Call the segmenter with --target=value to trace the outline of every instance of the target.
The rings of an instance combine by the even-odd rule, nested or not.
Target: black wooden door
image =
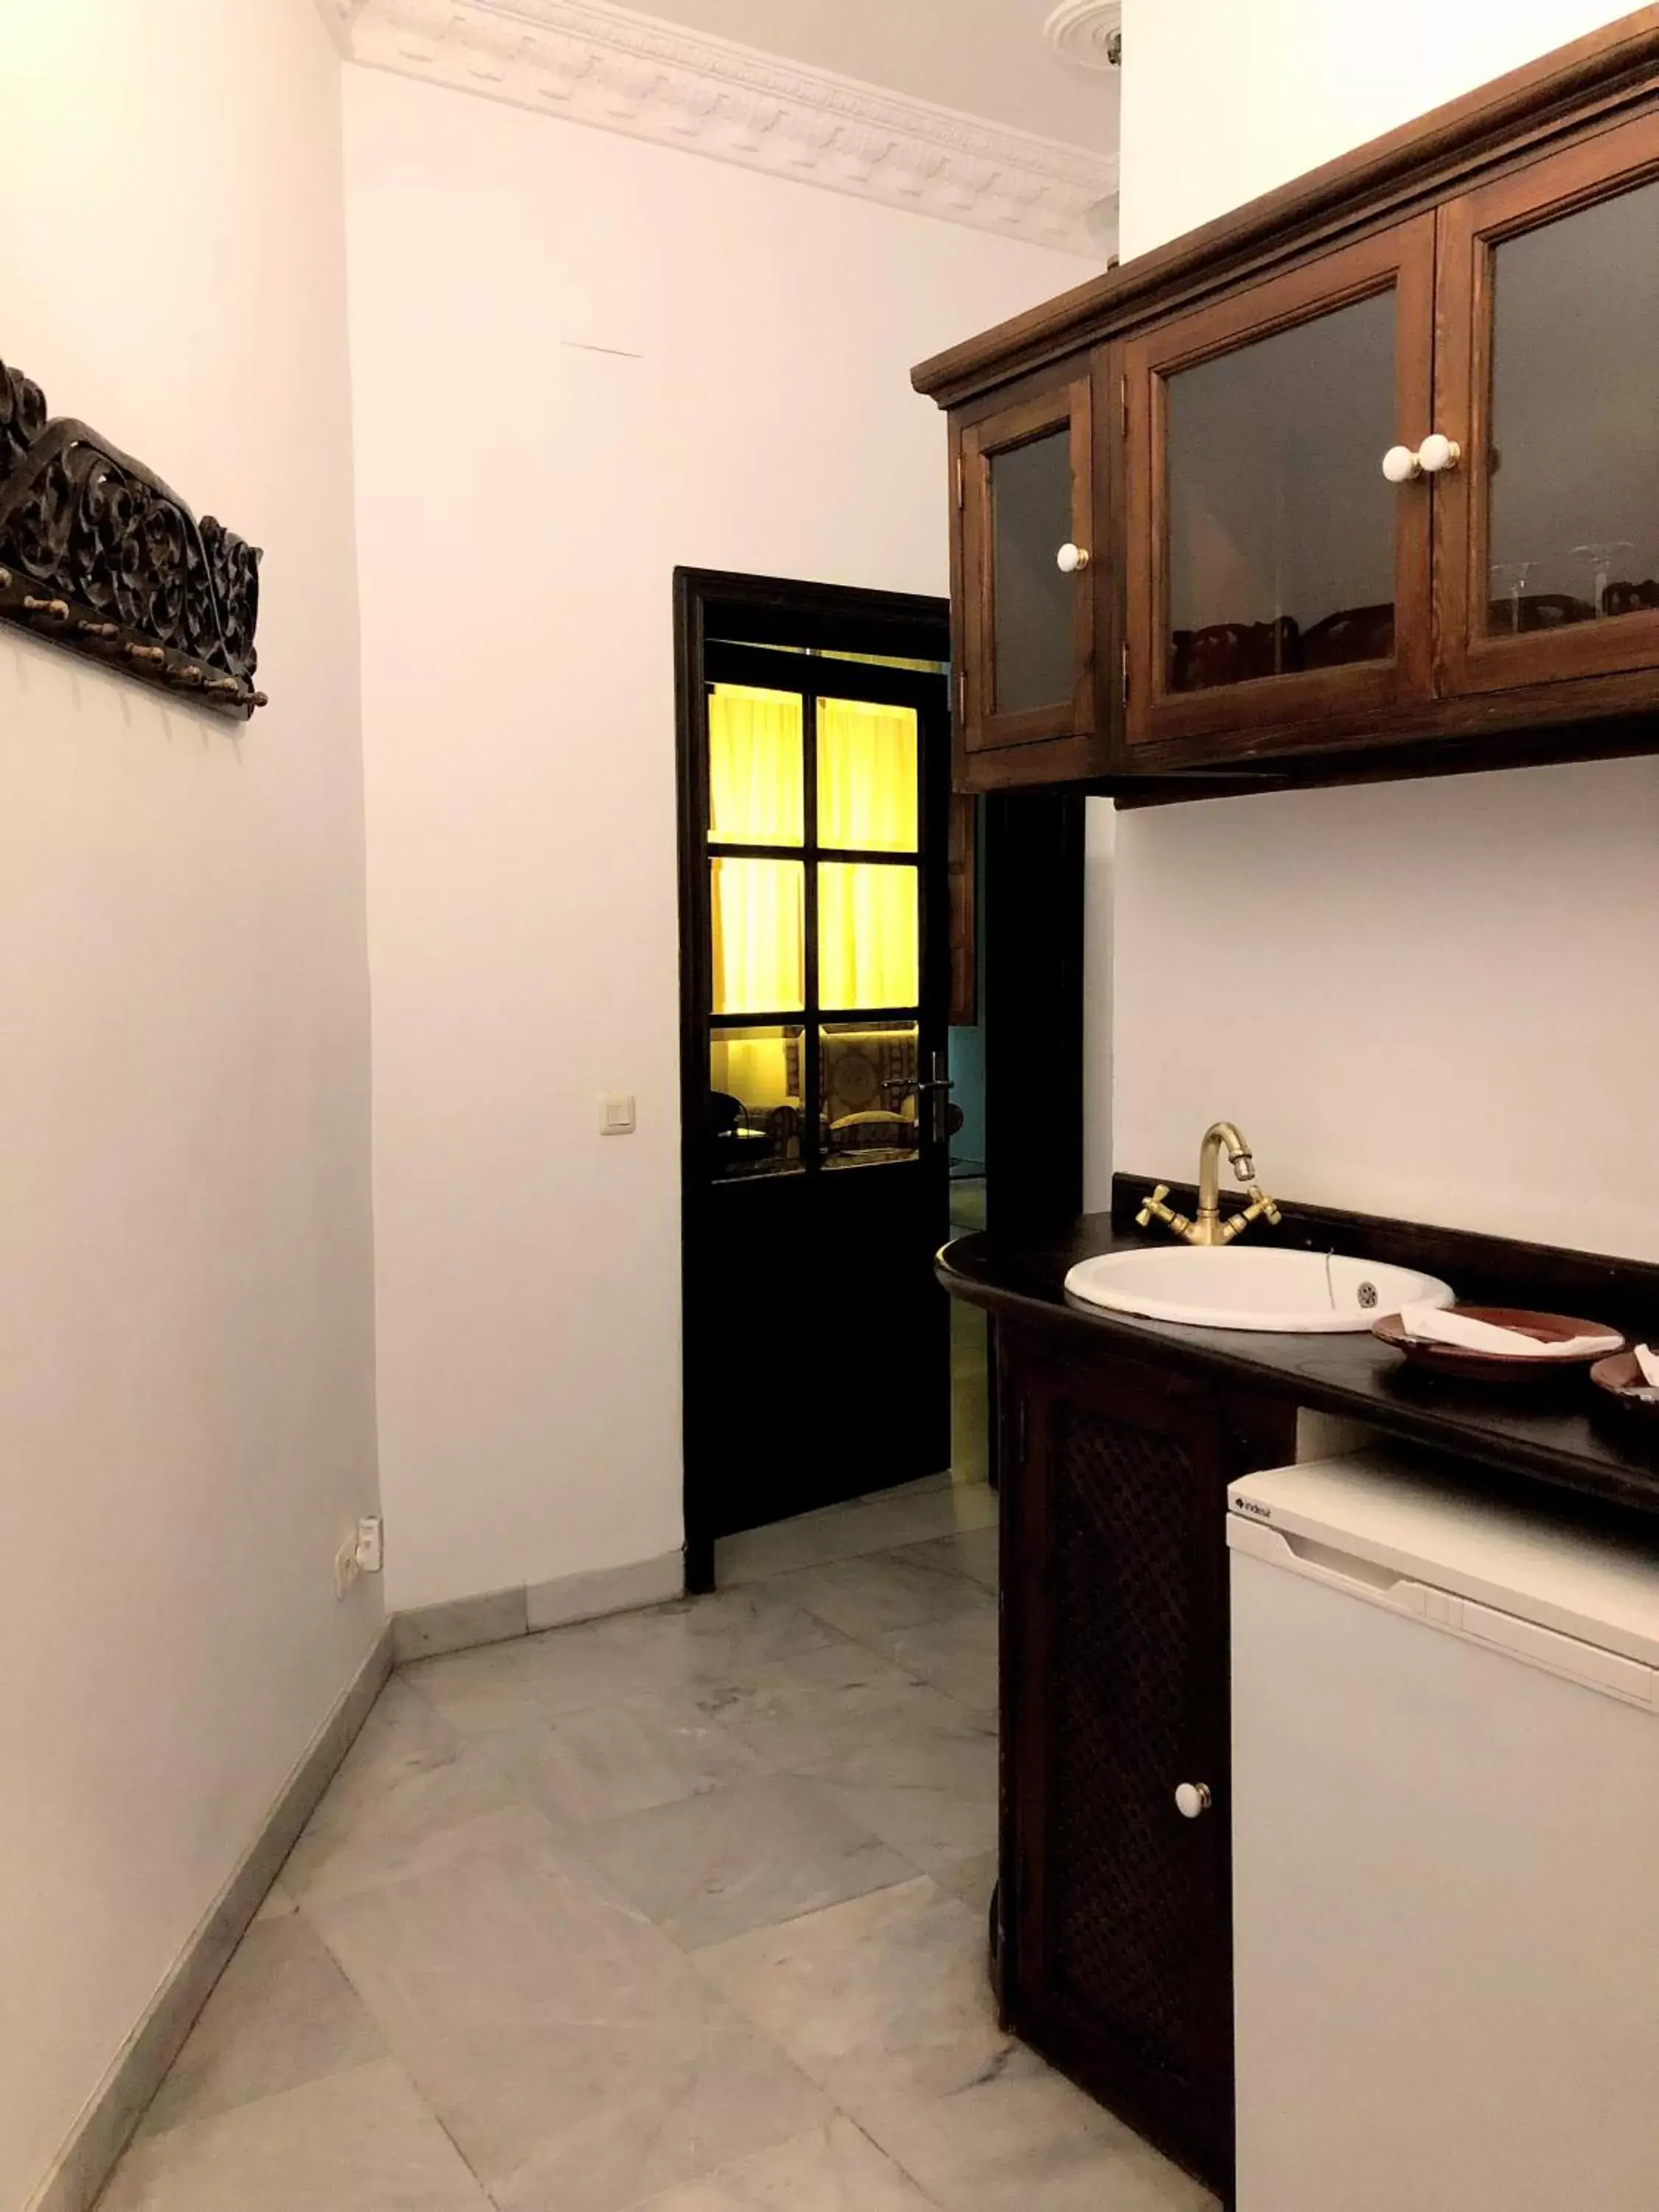
[[[1294,1416],[1273,1407],[1231,1402],[1178,1373],[1115,1356],[1066,1361],[1007,1330],[1001,1343],[1005,1538],[1004,1674],[1003,1991],[1009,2026],[1213,2189],[1231,2191],[1233,2159],[1225,1485],[1238,1474],[1294,1455]],[[1187,1818],[1176,1796],[1183,1783],[1207,1792],[1207,1808]]]
[[[688,1558],[693,1587],[707,1580],[717,1537],[945,1469],[951,1456],[949,1305],[932,1268],[948,1232],[949,698],[944,671],[824,652],[793,652],[705,639],[681,736]]]

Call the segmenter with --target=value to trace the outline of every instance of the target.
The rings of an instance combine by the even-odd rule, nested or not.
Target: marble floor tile
[[[838,2116],[827,2125],[711,2175],[653,2197],[637,2212],[933,2212],[933,2202],[845,2116]]]
[[[999,1875],[999,1855],[995,1847],[938,1869],[929,1869],[937,1884],[967,1904],[975,1912],[982,1928],[988,1924],[989,1908]],[[991,1815],[994,1825],[995,1809],[994,1805]]]
[[[995,1721],[934,1692],[901,1733],[872,1733],[864,1742],[803,1770],[841,1810],[926,1872],[939,1873],[993,1850],[997,1835],[999,1751]]]
[[[394,1675],[385,1689],[356,1741],[291,1852],[280,1877],[283,1887],[301,1902],[392,1880],[447,1853],[453,1831],[465,1829],[479,1816],[502,1813],[515,1804],[512,1784],[498,1765],[462,1739],[406,1682]]]
[[[639,1686],[625,1673],[614,1648],[598,1640],[598,1623],[584,1623],[499,1644],[412,1662],[399,1670],[398,1679],[463,1737],[522,1728],[629,1695]]]
[[[599,1705],[645,1697],[675,1698],[721,1691],[744,1680],[757,1668],[834,1642],[836,1632],[768,1588],[726,1591],[542,1632],[516,1642],[420,1661],[404,1671],[407,1682],[463,1735],[522,1728]]]
[[[570,1871],[550,1833],[544,1844],[493,1851],[380,1889],[307,1906],[386,2037],[502,2212],[611,2212],[827,2122],[833,2109],[823,2092],[702,1976],[659,1929]]]
[[[1216,2212],[1215,2199],[1072,2085],[1034,2062],[933,2100],[890,2105],[866,2121],[870,2134],[946,2212]]]
[[[937,2099],[1011,2069],[1032,2070],[1041,2064],[1000,2029],[988,1981],[983,1926],[964,1905],[923,1879],[732,1941],[699,1954],[700,1968],[853,2118],[865,2125],[890,2110]]]
[[[995,1711],[998,1700],[998,1608],[988,1594],[982,1594],[980,1608],[878,1633],[870,1639],[872,1648],[904,1670],[970,1707],[986,1712]]]
[[[856,1499],[849,1502],[861,1504],[921,1494],[947,1487],[957,1479],[953,1470],[948,1468],[938,1473],[920,1478],[909,1482],[889,1486],[862,1494]]]
[[[839,1632],[855,1640],[867,1641],[884,1632],[975,1610],[991,1601],[978,1584],[944,1565],[900,1552],[874,1554],[854,1560],[830,1562],[777,1578],[762,1587],[786,1595],[791,1601]]]
[[[875,1741],[908,1738],[935,1721],[955,1714],[937,1692],[863,1645],[839,1638],[826,1648],[755,1670],[750,1680],[726,1694],[709,1696],[702,1701],[709,1715],[776,1769],[799,1770]]]
[[[724,1590],[594,1623],[594,1638],[614,1655],[634,1694],[702,1696],[743,1684],[760,1667],[786,1663],[837,1641],[836,1630],[793,1602],[790,1595],[771,1584]]]
[[[899,1556],[915,1559],[924,1565],[942,1566],[969,1577],[993,1591],[998,1587],[1000,1530],[994,1525],[923,1541],[906,1548]]]
[[[585,1709],[523,1731],[507,1733],[491,1741],[511,1780],[557,1825],[582,1826],[672,1802],[765,1771],[763,1759],[690,1700],[640,1698]]]
[[[576,1863],[543,1821],[537,1834],[521,1833],[392,1883],[339,1897],[307,1900],[304,1907],[398,2055],[406,2057],[430,2034],[530,2029],[544,2023],[627,2025],[669,2016],[700,2021],[708,2016],[707,1987],[674,1943],[639,1910],[614,1894],[586,1865]]]
[[[629,1899],[681,1945],[694,1949],[913,1877],[912,1864],[842,1813],[809,1782],[781,1775],[763,1777],[584,1830],[579,1838],[580,1852],[617,1893]]]
[[[444,2130],[398,2066],[383,2060],[135,2142],[122,2160],[100,2205],[100,2212],[492,2212],[489,2199]]]
[[[386,2046],[371,2017],[313,1929],[295,1913],[251,1927],[215,1988],[140,2126],[141,2137],[172,2129],[383,2057]]]
[[[919,1492],[876,1493],[870,1498],[722,1540],[716,1547],[717,1574],[722,1587],[748,1584],[800,1568],[892,1549],[989,1526],[997,1520],[996,1494],[981,1483],[948,1484]]]
[[[770,2041],[734,2016],[708,2019],[549,2026],[429,2040],[413,2071],[501,2212],[617,2212],[829,2122],[831,2102]]]

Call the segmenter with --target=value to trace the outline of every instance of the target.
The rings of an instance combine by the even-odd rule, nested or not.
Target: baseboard
[[[522,1585],[397,1613],[392,1620],[393,1650],[398,1662],[520,1638],[530,1633],[665,1602],[684,1594],[685,1566],[683,1553],[676,1551],[616,1568],[580,1572],[536,1585]]]
[[[259,1832],[193,1933],[152,2002],[89,2100],[45,2179],[24,2208],[24,2212],[88,2212],[295,1841],[376,1701],[392,1665],[392,1637],[389,1623],[283,1784]]]

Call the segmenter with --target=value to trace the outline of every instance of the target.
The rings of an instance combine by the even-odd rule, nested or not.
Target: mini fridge
[[[1234,1913],[1237,2107],[1237,2212],[1655,2212],[1659,2206],[1659,1531],[1593,1522],[1533,1491],[1522,1507],[1401,1449],[1287,1467],[1240,1480],[1228,1492],[1232,1626]]]

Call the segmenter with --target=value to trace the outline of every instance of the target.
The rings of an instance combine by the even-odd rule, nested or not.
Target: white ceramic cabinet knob
[[[1209,1808],[1212,1802],[1212,1793],[1208,1785],[1203,1784],[1182,1783],[1176,1788],[1175,1799],[1177,1808],[1183,1817],[1189,1820],[1195,1820]]]
[[[1420,473],[1419,456],[1413,450],[1403,445],[1396,445],[1387,451],[1382,463],[1382,473],[1389,483],[1397,485],[1410,482]]]
[[[1067,541],[1058,549],[1056,559],[1058,568],[1062,574],[1070,574],[1084,570],[1088,567],[1090,560],[1089,550]]]
[[[1419,447],[1416,459],[1423,472],[1432,475],[1444,472],[1455,467],[1461,457],[1461,447],[1457,443],[1437,432],[1428,436]]]

